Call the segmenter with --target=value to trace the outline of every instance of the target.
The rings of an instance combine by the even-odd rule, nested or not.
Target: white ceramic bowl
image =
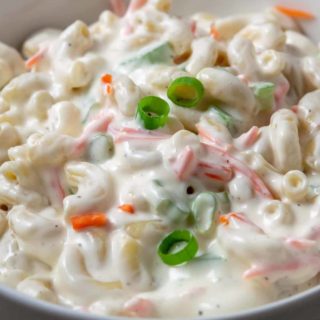
[[[0,40],[18,47],[29,34],[43,27],[65,27],[76,19],[81,19],[90,22],[97,18],[99,13],[108,6],[108,0],[0,0]],[[74,311],[58,306],[31,299],[13,290],[0,285],[0,320],[93,320],[106,319]],[[225,317],[216,318],[211,320],[298,320],[302,319],[309,320],[318,320],[320,312],[320,287],[317,287],[296,296],[248,311]],[[236,12],[251,11],[258,11],[263,7],[281,2],[286,5],[294,5],[320,14],[320,2],[315,0],[261,0],[257,1],[247,0],[174,0],[174,10],[180,14],[187,14],[197,10],[209,9],[217,14],[226,15]],[[314,23],[307,23],[302,26],[306,31],[316,39],[319,39],[318,25]],[[117,319],[108,316],[109,320]]]

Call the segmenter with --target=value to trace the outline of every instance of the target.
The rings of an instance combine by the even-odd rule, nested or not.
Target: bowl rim
[[[124,319],[131,320],[132,318],[113,316],[105,316],[84,312],[76,309],[72,309],[67,306],[54,304],[38,299],[33,298],[14,289],[6,286],[0,283],[0,299],[2,298],[29,309],[30,310],[44,314],[60,317],[66,320],[115,320]],[[258,317],[263,315],[265,316],[269,315],[270,317],[274,314],[288,308],[295,304],[308,301],[308,300],[316,297],[320,297],[320,285],[314,287],[289,297],[256,307],[222,316],[214,317],[201,317],[202,320],[243,320],[258,319]],[[186,317],[182,318],[175,318],[187,320],[194,319],[200,319],[199,317]],[[148,320],[155,320],[155,318],[151,319]]]
[[[1,284],[0,285],[0,298],[3,296],[12,302],[23,306],[40,313],[54,315],[61,317],[66,320],[106,320],[133,319],[125,317],[96,315],[92,313],[84,312],[76,309],[72,309],[67,306],[54,304],[38,299],[30,297],[14,289]],[[237,312],[232,313],[225,316],[211,317],[201,317],[202,320],[248,320],[258,316],[272,315],[277,312],[281,312],[284,308],[288,308],[298,302],[303,302],[303,300],[307,300],[320,295],[320,285],[292,296],[260,306]],[[177,320],[182,319],[188,320],[193,319],[201,319],[197,317],[186,317],[182,318],[176,318]],[[160,318],[149,318],[149,320],[162,319]]]

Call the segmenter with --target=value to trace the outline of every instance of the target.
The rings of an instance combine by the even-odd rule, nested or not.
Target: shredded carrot
[[[259,194],[263,197],[270,199],[274,199],[273,195],[272,194],[263,181],[255,171],[248,167],[243,163],[239,160],[234,158],[230,158],[231,165],[235,171],[244,175],[251,180],[251,181],[253,188],[257,194]]]
[[[105,90],[108,95],[111,95],[113,92],[112,84],[113,78],[111,74],[105,74],[101,77],[101,81],[104,86],[105,84]]]
[[[131,12],[136,11],[143,7],[148,1],[149,0],[131,0],[128,10],[128,12]]]
[[[201,161],[198,166],[198,170],[201,171],[197,174],[203,175],[202,174],[210,179],[211,179],[223,182],[228,182],[232,179],[233,175],[233,172],[230,166],[212,164],[207,162]]]
[[[121,17],[122,16],[125,14],[126,10],[126,4],[124,0],[110,0],[111,4],[112,11],[117,15]]]
[[[194,172],[197,166],[198,162],[198,161],[195,154],[193,150],[190,146],[186,146],[178,156],[174,164],[174,170],[176,175],[179,180],[187,180]]]
[[[113,93],[113,89],[111,85],[107,85],[106,87],[106,91],[108,95],[111,95]]]
[[[138,318],[138,319],[145,318],[150,318],[155,316],[155,308],[153,303],[149,300],[142,298],[140,298],[135,301],[127,306],[125,308],[121,314],[120,315]]]
[[[217,150],[218,151],[224,154],[233,147],[231,146],[233,145],[227,145],[218,139],[212,136],[205,128],[198,124],[197,123],[196,127],[198,131],[198,135],[201,137],[204,142],[209,144],[210,146],[214,146]]]
[[[51,183],[52,187],[55,191],[57,196],[61,203],[63,203],[62,202],[66,195],[64,188],[62,186],[59,171],[58,169],[52,169],[51,172],[51,179],[52,177]]]
[[[220,216],[219,219],[220,224],[229,225],[231,217],[232,218],[237,219],[241,221],[245,220],[237,214],[239,213],[233,212],[229,213],[230,214]]]
[[[246,225],[249,226],[255,230],[255,232],[262,234],[265,234],[264,230],[262,229],[248,218],[244,213],[238,212],[232,212],[226,215],[220,216],[219,220],[221,224],[227,225],[229,224],[231,219],[234,219],[241,223]],[[220,219],[220,218],[222,218],[221,222]]]
[[[120,205],[118,208],[123,211],[130,214],[134,214],[135,213],[135,209],[133,205],[131,204],[122,204],[124,205]]]
[[[219,181],[224,182],[224,179],[220,176],[210,173],[205,173],[204,175],[209,178],[213,180],[215,180]]]
[[[41,62],[41,61],[44,57],[46,50],[47,49],[40,49],[37,53],[28,59],[25,63],[26,68],[30,70],[35,66]]]
[[[283,14],[288,16],[292,18],[300,19],[305,20],[311,20],[316,18],[316,17],[313,13],[306,11],[298,9],[291,8],[283,6],[277,5],[279,6],[274,6],[276,7],[274,8]]]
[[[258,127],[255,126],[250,129],[250,130],[246,135],[245,147],[251,147],[258,139],[260,135],[260,131]]]
[[[286,263],[280,264],[268,264],[254,265],[250,268],[244,272],[243,277],[245,279],[252,279],[258,277],[262,277],[274,274],[278,272],[284,273],[291,272],[295,272],[304,268],[310,268],[310,265],[319,269],[320,267],[320,261],[319,257],[315,256],[304,257],[304,260],[296,260],[290,261]]]
[[[109,126],[113,119],[113,115],[109,113],[109,111],[105,109],[103,109],[97,116],[97,117],[90,121],[86,127],[85,127],[83,132],[80,137],[76,139],[73,153],[78,154],[82,152],[86,146],[91,135],[95,133],[102,132],[106,132]]]
[[[190,26],[192,34],[195,35],[197,31],[197,22],[194,20],[192,20]]]
[[[230,221],[229,222],[229,217],[224,215],[223,215],[219,217],[219,223],[225,225],[229,225]]]
[[[313,240],[303,239],[287,238],[285,241],[285,243],[294,248],[299,250],[303,250],[308,249],[314,247],[317,243],[317,242]]]
[[[289,81],[285,78],[283,78],[282,81],[279,82],[276,87],[275,94],[276,110],[283,106],[282,105],[290,89],[290,85]]]
[[[213,25],[212,24],[210,31],[210,33],[213,39],[218,40],[222,37],[221,36],[219,32],[215,26]]]
[[[198,134],[202,138],[202,142],[208,149],[216,154],[220,154],[223,158],[231,167],[234,171],[242,174],[246,176],[250,179],[253,186],[255,192],[266,198],[273,199],[273,195],[255,171],[250,168],[244,163],[238,159],[234,157],[228,152],[233,146],[226,145],[222,143],[213,137],[206,129],[199,125],[197,125]]]
[[[108,221],[106,216],[105,213],[104,213],[96,212],[98,213],[94,213],[76,216],[71,217],[71,222],[74,230],[76,231],[80,231],[86,228],[93,227],[101,227],[106,225]]]
[[[104,74],[101,78],[101,82],[104,84],[111,84],[113,80],[113,78],[111,74]]]
[[[154,131],[148,131],[140,129],[126,127],[118,128],[111,126],[108,130],[109,133],[113,136],[115,143],[119,143],[132,140],[138,140],[147,142],[150,141],[157,141],[164,140],[170,138],[170,136],[169,135]]]
[[[296,113],[297,115],[298,111],[299,106],[295,105],[291,107],[291,110],[295,113]]]

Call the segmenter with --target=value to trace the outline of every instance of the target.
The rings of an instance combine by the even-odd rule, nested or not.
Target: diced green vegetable
[[[136,69],[141,66],[155,64],[173,64],[173,51],[169,43],[165,41],[165,43],[154,45],[138,52],[135,56],[124,61],[120,63],[119,67],[119,71],[131,71]]]
[[[198,249],[198,243],[195,237],[190,231],[186,230],[176,230],[171,233],[164,238],[160,243],[158,249],[158,254],[164,263],[170,266],[174,266],[182,264],[187,262],[191,260],[196,256]]]
[[[87,149],[86,158],[91,162],[96,163],[100,163],[105,161],[109,159],[113,156],[114,152],[114,146],[113,139],[110,135],[106,134],[99,134],[95,136],[94,136],[92,140],[90,142]]]
[[[82,123],[87,123],[90,118],[101,109],[101,104],[98,102],[94,102],[90,107],[84,117]]]
[[[211,106],[210,111],[212,111],[222,123],[222,124],[226,126],[231,133],[234,133],[236,130],[234,120],[232,116],[221,108],[217,106]]]
[[[268,82],[255,82],[257,83],[253,83],[249,86],[252,88],[258,104],[259,109],[264,110],[270,110],[273,108],[274,102],[275,84]]]
[[[73,189],[75,188],[69,187],[68,190],[69,195],[73,195],[77,193],[77,190]]]
[[[208,192],[203,192],[198,195],[195,199],[192,204],[192,213],[194,217],[196,230],[202,234],[206,234],[210,230],[213,225],[217,211],[218,206],[217,201],[215,194]]]
[[[168,199],[165,199],[160,201],[156,207],[156,212],[161,216],[163,216],[167,218],[170,222],[171,223],[177,223],[183,221],[189,216],[189,212],[186,212],[180,209],[172,200]]]
[[[187,108],[191,108],[196,106],[202,99],[204,95],[204,88],[201,82],[197,79],[193,77],[181,77],[174,80],[169,86],[167,93],[168,98],[174,103],[179,106]]]
[[[218,204],[219,210],[223,212],[224,213],[229,213],[231,209],[231,205],[228,193],[226,192],[221,192],[219,193],[215,193],[215,195],[218,201]]]
[[[153,182],[156,186],[161,187],[165,186],[164,185],[162,181],[158,179],[154,179]]]
[[[212,254],[208,253],[210,254],[204,254],[193,259],[193,262],[198,262],[215,261],[220,261],[227,260],[224,257],[217,255]]]
[[[154,130],[164,126],[166,124],[170,110],[169,104],[164,100],[158,97],[152,96],[147,96],[139,101],[136,115],[137,119],[141,122],[144,128],[150,130]]]

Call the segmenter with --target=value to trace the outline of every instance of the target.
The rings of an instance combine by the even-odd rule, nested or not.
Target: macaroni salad
[[[314,43],[299,31],[298,19],[314,19],[311,13],[284,7],[271,8],[256,14],[241,14],[220,18],[211,13],[196,13],[189,18],[169,15],[170,0],[132,0],[128,8],[123,1],[112,1],[113,11],[104,11],[97,22],[90,26],[78,20],[65,30],[45,29],[30,37],[23,45],[23,57],[15,50],[0,42],[0,282],[32,297],[94,314],[162,318],[218,316],[266,304],[299,293],[319,283],[320,257],[320,50]]]

